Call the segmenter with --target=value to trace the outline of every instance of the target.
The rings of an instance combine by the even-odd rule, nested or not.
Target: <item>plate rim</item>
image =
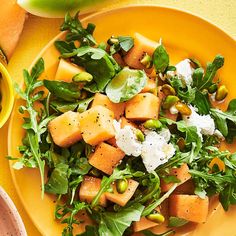
[[[184,10],[177,7],[173,7],[164,5],[152,4],[128,4],[130,5],[120,7],[110,8],[104,10],[89,14],[88,16],[81,16],[80,20],[82,24],[86,21],[90,20],[92,18],[109,14],[111,14],[114,12],[121,11],[126,9],[139,8],[156,8],[175,12],[195,18],[204,23],[206,23],[217,31],[225,37],[226,37],[236,45],[236,40],[227,32],[219,26],[208,19],[199,15],[188,10]],[[26,209],[26,204],[24,200],[16,180],[15,171],[12,166],[13,161],[9,160],[9,165],[10,171],[14,186],[16,190],[18,196],[24,209],[24,210],[39,232],[40,234],[45,235],[42,228]],[[36,62],[47,50],[51,46],[54,41],[63,36],[64,32],[60,32],[50,40],[48,42],[39,52],[28,68],[29,71]],[[13,112],[12,112],[9,120],[9,124],[7,134],[7,151],[9,156],[11,152],[11,144],[10,146],[11,141],[10,136],[11,138],[11,131],[13,126],[12,121],[13,123]],[[19,95],[15,95],[14,101],[19,98]],[[12,111],[15,110],[16,103],[15,102]],[[23,85],[24,81],[22,80],[19,85]],[[217,208],[221,205],[218,204]]]

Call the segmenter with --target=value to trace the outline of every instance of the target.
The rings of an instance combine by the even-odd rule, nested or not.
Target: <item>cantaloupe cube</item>
[[[116,143],[116,140],[114,136],[113,138],[106,140],[106,142],[114,147],[118,147]]]
[[[145,86],[141,92],[141,93],[145,93],[148,92],[154,94],[156,97],[157,95],[157,86],[156,82],[152,79],[148,79],[146,86]]]
[[[174,191],[175,194],[187,194],[191,195],[194,194],[195,188],[195,187],[194,183],[192,179],[187,180],[189,181],[184,182],[184,183],[179,185]]]
[[[55,144],[56,144],[61,147],[68,147],[82,139],[81,131],[79,123],[80,114],[76,112],[69,111],[57,117],[49,122],[48,127],[50,133]]]
[[[171,176],[175,176],[180,182],[178,183],[179,185],[182,184],[191,178],[191,176],[188,171],[189,171],[188,165],[187,164],[183,164],[178,168],[172,168],[170,171],[169,175]],[[162,192],[167,192],[173,185],[173,183],[165,183],[164,180],[161,180],[161,188]]]
[[[63,59],[60,59],[60,60],[57,71],[55,76],[55,80],[63,81],[68,82],[72,82],[72,78],[77,74],[81,73],[81,72],[85,71],[84,68],[81,67],[73,64]]]
[[[99,93],[96,93],[94,97],[94,99],[92,103],[92,107],[99,105],[103,106],[114,112],[115,119],[119,120],[124,113],[125,108],[125,104],[124,102],[120,103],[115,103],[111,102],[107,96],[103,94]]]
[[[140,217],[142,218],[138,221],[137,222],[133,222],[133,228],[134,232],[137,232],[147,229],[154,227],[158,225],[158,223],[156,223],[147,219],[146,217]]]
[[[199,196],[195,195],[179,195],[175,194],[170,196],[169,201],[169,212],[170,216],[174,216],[191,221],[197,223],[201,223],[206,222],[206,220],[208,213],[209,200],[207,196],[205,199],[201,199]]]
[[[102,142],[96,147],[95,152],[91,154],[89,158],[89,162],[91,165],[109,175],[111,175],[113,171],[113,170],[117,165],[123,158],[125,155],[125,153],[118,148],[112,146],[106,143]]]
[[[133,98],[127,102],[125,112],[127,120],[128,119],[138,120],[143,121],[149,119],[157,119],[160,107],[160,99],[156,96],[150,93],[140,93]]]
[[[90,204],[99,191],[101,186],[101,179],[89,176],[85,176],[82,183],[81,184],[79,191],[79,197],[81,201],[84,201]],[[107,202],[106,199],[105,194],[102,194],[99,201],[99,204],[103,206],[106,206]]]
[[[95,106],[80,114],[80,127],[82,135],[83,138],[85,142],[91,145],[96,145],[99,143],[109,139],[115,136],[115,131],[113,126],[114,114],[113,112],[106,108],[102,106]]]
[[[124,58],[125,63],[129,66],[133,68],[140,69],[145,69],[145,68],[141,63],[140,61],[146,53],[151,56],[153,56],[152,55],[157,47],[158,47],[159,43],[149,39],[142,35],[138,33],[135,33],[134,36],[134,46],[127,54]]]
[[[130,126],[134,128],[138,128],[138,126],[136,124],[129,120],[124,117],[121,117],[120,122],[121,128],[124,128],[126,126]]]
[[[131,179],[129,179],[128,182],[128,187],[126,191],[122,194],[118,193],[116,189],[116,185],[114,183],[113,185],[113,193],[107,192],[106,194],[106,198],[111,201],[121,206],[125,206],[128,201],[130,200],[137,188],[139,184],[138,182]]]

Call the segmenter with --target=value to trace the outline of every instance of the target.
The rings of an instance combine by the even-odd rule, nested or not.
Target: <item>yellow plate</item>
[[[230,90],[228,100],[236,96],[234,89],[236,82],[234,73],[236,62],[236,42],[221,30],[212,24],[200,18],[179,10],[162,7],[152,6],[130,6],[96,14],[83,19],[84,24],[91,22],[96,24],[95,38],[100,42],[105,40],[112,35],[131,35],[135,32],[138,32],[157,41],[162,38],[164,44],[167,48],[171,58],[171,62],[174,63],[186,57],[194,57],[200,60],[204,64],[208,61],[212,60],[216,54],[221,53],[225,58],[225,65],[218,75]],[[25,208],[36,226],[43,235],[51,236],[60,235],[63,227],[54,221],[53,214],[55,205],[51,196],[45,195],[44,200],[41,199],[40,188],[40,178],[37,170],[24,169],[16,172],[12,167],[11,170],[15,186]],[[195,230],[188,235],[200,236],[209,235],[207,236],[235,235],[236,229],[234,220],[236,217],[236,208],[232,207],[226,215],[219,204],[208,218],[207,223],[191,228]],[[18,107],[21,101],[17,98],[16,101],[10,123],[8,137],[8,151],[10,156],[20,156],[16,147],[21,144],[21,140],[24,134],[21,125],[23,121],[21,116],[18,111]],[[43,50],[38,57],[44,57],[47,72],[42,76],[53,80],[58,63],[58,54],[53,45],[54,39]],[[177,235],[187,235],[185,230],[184,229]],[[236,150],[235,146],[230,146],[230,150]],[[64,36],[60,35],[56,38]]]

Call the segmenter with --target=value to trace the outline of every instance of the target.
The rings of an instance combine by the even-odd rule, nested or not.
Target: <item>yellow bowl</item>
[[[2,97],[1,103],[2,109],[0,112],[0,128],[5,124],[9,117],[11,113],[14,101],[14,93],[13,89],[12,80],[8,72],[4,66],[0,62],[0,72],[2,76],[2,79],[0,79],[0,89]]]

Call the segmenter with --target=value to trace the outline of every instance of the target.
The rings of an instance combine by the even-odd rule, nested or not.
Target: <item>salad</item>
[[[224,56],[218,55],[204,68],[197,59],[184,59],[175,65],[171,65],[168,53],[161,41],[156,42],[136,32],[133,36],[112,36],[105,42],[97,42],[93,36],[95,28],[94,24],[89,24],[84,28],[78,18],[78,13],[73,17],[67,14],[60,30],[65,32],[65,38],[55,42],[55,46],[60,53],[58,68],[54,80],[43,79],[44,61],[41,57],[30,71],[24,70],[24,89],[16,85],[17,92],[26,103],[18,108],[24,118],[25,137],[18,149],[22,155],[18,158],[7,157],[16,161],[13,168],[20,169],[25,167],[38,169],[40,173],[42,194],[50,194],[57,197],[55,205],[55,219],[66,225],[61,235],[88,235],[111,236],[132,235],[135,231],[147,235],[172,235],[181,227],[185,227],[192,222],[200,224],[206,222],[209,211],[209,200],[216,195],[226,212],[232,204],[236,204],[236,155],[222,148],[225,142],[232,143],[236,134],[236,99],[231,100],[225,112],[217,108],[217,104],[224,102],[228,92],[215,73],[224,65]],[[154,234],[149,229],[154,227],[166,226],[162,234]],[[79,225],[84,225],[84,233],[75,232]],[[84,217],[90,218],[88,225],[84,224]]]

